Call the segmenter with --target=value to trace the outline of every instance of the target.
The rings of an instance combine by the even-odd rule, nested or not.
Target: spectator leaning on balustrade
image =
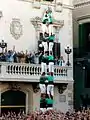
[[[39,51],[38,53],[36,52],[28,52],[26,49],[26,52],[20,51],[22,52],[19,52],[15,50],[15,45],[12,50],[7,50],[7,47],[3,53],[1,51],[0,56],[0,62],[8,62],[23,63],[27,63],[31,64],[29,63],[34,64],[41,64],[43,56],[43,51]],[[65,66],[65,62],[63,58],[63,56],[61,56],[59,60],[56,56],[55,61],[55,65],[64,66]]]

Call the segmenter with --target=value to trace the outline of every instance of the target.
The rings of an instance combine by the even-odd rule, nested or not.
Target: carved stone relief
[[[73,83],[69,83],[68,86],[68,90],[73,91]]]
[[[34,26],[36,30],[40,30],[41,25],[41,21],[43,19],[37,16],[34,18],[33,18],[30,20],[31,22]],[[63,28],[64,22],[64,20],[58,20],[54,19],[53,28],[54,26],[57,31],[58,33],[60,29],[62,26]]]
[[[63,9],[62,5],[62,1],[60,0],[56,0],[55,9],[56,12],[62,12],[62,7]]]
[[[66,102],[66,95],[60,95],[59,100],[61,102]]]
[[[33,8],[40,9],[41,5],[40,1],[41,3],[41,0],[34,0],[33,4]]]
[[[12,35],[16,40],[20,38],[21,37],[23,33],[23,29],[21,24],[20,19],[18,19],[14,18],[13,20],[12,18],[12,21],[10,25],[10,32]]]

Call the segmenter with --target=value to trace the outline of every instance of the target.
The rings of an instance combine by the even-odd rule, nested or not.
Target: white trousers
[[[50,93],[53,97],[54,93],[54,85],[48,85],[47,88],[47,94],[50,95]]]
[[[46,63],[41,62],[41,73],[45,72],[46,74],[47,72],[47,67]]]
[[[43,112],[46,112],[46,108],[41,108],[39,109]]]
[[[46,50],[47,52],[48,50],[48,46],[47,42],[42,42],[42,44],[44,47],[44,54]]]
[[[45,32],[49,34],[50,37],[52,32],[53,35],[54,34],[53,25],[51,23],[48,27],[46,24],[42,24],[42,30],[43,36]]]
[[[47,110],[53,110],[53,107],[48,107]]]
[[[49,28],[49,36],[51,36],[51,32],[53,36],[54,33],[53,26],[54,25],[50,24],[48,30]]]
[[[42,30],[43,36],[45,32],[48,33],[49,33],[49,27],[46,26],[46,24],[42,24]]]
[[[54,62],[49,62],[49,72],[53,72],[54,74]]]
[[[39,84],[40,89],[41,93],[46,93],[46,88],[45,84]]]
[[[54,43],[53,42],[49,42],[49,52],[53,50],[53,47]]]

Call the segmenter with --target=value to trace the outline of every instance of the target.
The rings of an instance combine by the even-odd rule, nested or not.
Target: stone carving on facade
[[[58,91],[60,94],[64,94],[63,93],[67,88],[68,83],[62,83],[58,85]]]
[[[36,17],[31,19],[31,23],[32,23],[36,31],[38,31],[40,28],[41,26],[40,22],[41,24],[41,18],[37,16]]]
[[[56,12],[62,12],[62,7],[63,9],[62,2],[61,0],[60,0],[56,0],[55,9]]]
[[[31,19],[31,23],[33,24],[35,29],[38,30],[40,30],[41,25],[42,21],[41,20],[43,19],[37,16],[36,17]],[[58,20],[54,19],[53,28],[54,26],[57,30],[57,31],[61,30],[59,29],[64,26],[64,20]]]
[[[39,84],[38,83],[33,83],[35,84],[32,84],[34,94],[35,93],[39,92],[40,88],[39,89]]]
[[[21,24],[20,19],[18,19],[14,18],[13,20],[12,18],[12,21],[10,25],[10,32],[12,35],[16,40],[20,38],[23,33],[23,29]]]
[[[40,9],[41,5],[41,0],[33,0],[33,8]]]
[[[73,93],[73,83],[69,83],[68,86],[68,90],[72,91]]]
[[[66,95],[60,95],[59,100],[61,102],[66,102]]]
[[[10,83],[9,85],[9,89],[14,90],[16,91],[21,89],[20,85],[16,83]]]

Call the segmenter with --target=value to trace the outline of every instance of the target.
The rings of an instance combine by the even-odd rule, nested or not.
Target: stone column
[[[55,28],[55,33],[56,37],[55,35],[56,39],[55,42],[57,42],[58,44],[59,40],[59,35],[60,27],[58,26],[56,27]]]
[[[36,32],[36,37],[37,45],[37,49],[38,51],[38,46],[39,34],[41,30],[41,18],[37,17],[36,18],[32,18],[31,20],[31,24],[32,23],[34,27]]]
[[[73,110],[73,82],[69,83],[68,84],[68,105],[71,110]]]
[[[28,91],[26,94],[26,115],[28,112],[28,107],[29,109],[28,102]]]
[[[40,91],[39,91],[36,93],[33,92],[33,110],[39,110],[40,108]]]

